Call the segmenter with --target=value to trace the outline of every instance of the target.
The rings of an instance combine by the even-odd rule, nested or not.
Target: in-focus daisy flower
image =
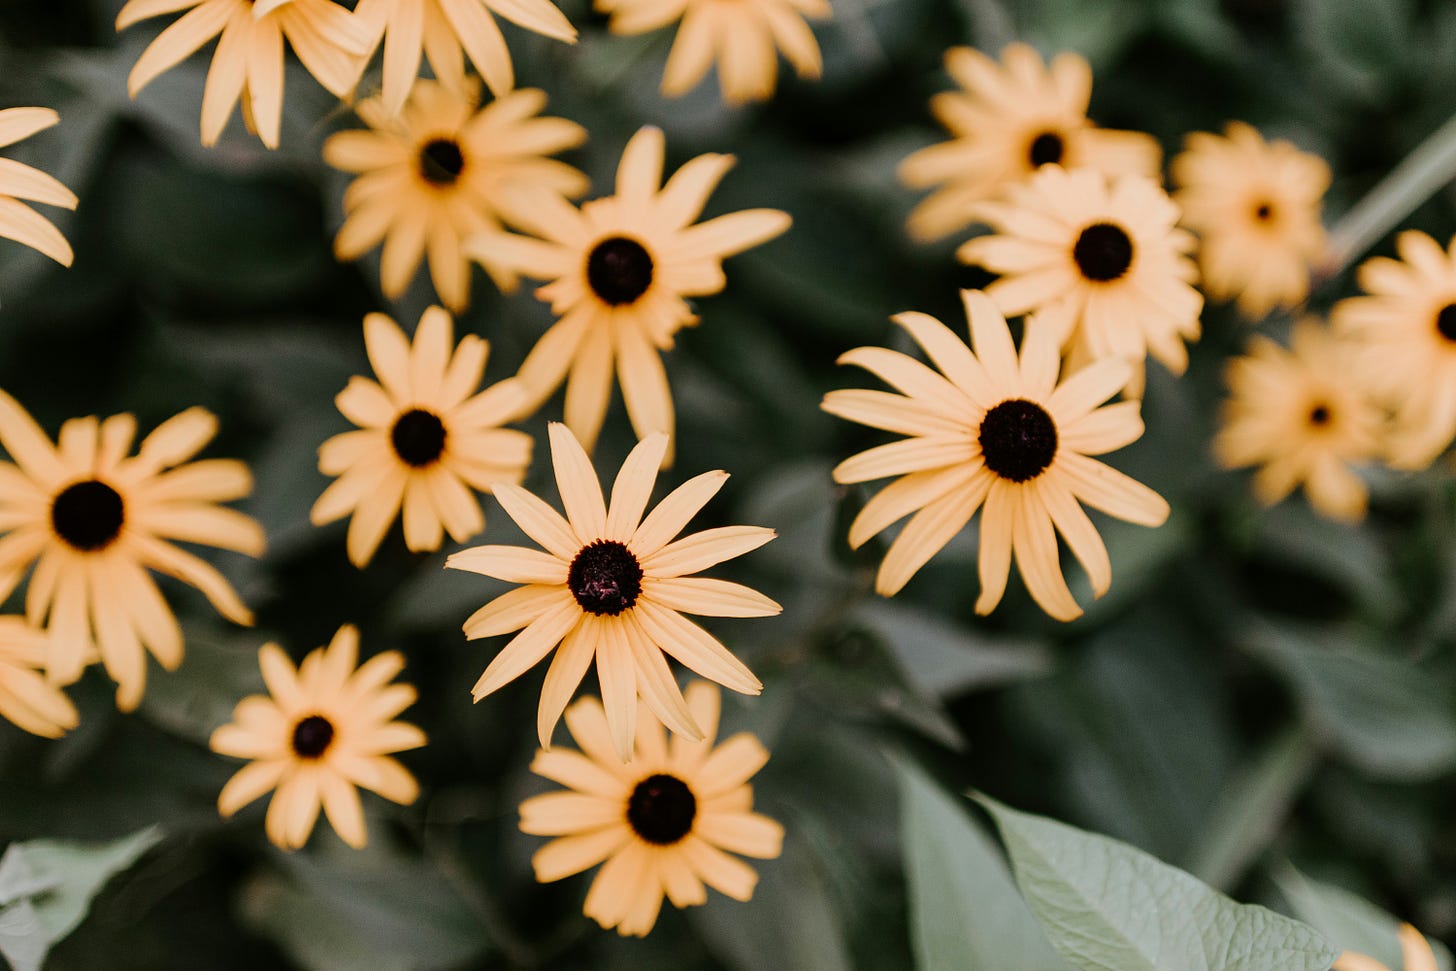
[[[1438,971],[1439,966],[1429,942],[1418,930],[1409,924],[1402,924],[1398,931],[1402,957],[1402,968],[1391,969],[1375,959],[1356,952],[1344,951],[1335,962],[1331,971]]]
[[[499,213],[510,201],[510,187],[527,184],[562,195],[576,196],[586,191],[589,181],[579,170],[547,155],[581,145],[587,132],[574,122],[554,117],[536,117],[547,101],[543,91],[528,89],[512,92],[477,111],[478,84],[459,89],[423,79],[402,114],[392,118],[378,98],[366,99],[356,109],[370,129],[337,133],[326,140],[322,154],[332,167],[358,174],[344,195],[346,219],[334,242],[337,258],[351,261],[382,242],[381,290],[391,301],[402,296],[426,255],[433,284],[443,304],[459,313],[469,301],[471,265],[462,252],[462,242],[477,232],[500,229]],[[484,260],[487,270],[501,290],[513,290],[519,281],[512,266]]]
[[[76,709],[61,689],[46,679],[43,674],[49,655],[49,643],[45,632],[32,627],[18,616],[0,616],[0,715],[25,731],[48,738],[56,738],[78,725],[79,717]]]
[[[536,292],[560,318],[539,340],[518,372],[532,396],[526,410],[534,410],[566,380],[565,422],[590,452],[606,414],[615,372],[636,436],[673,431],[673,406],[667,376],[657,351],[671,349],[676,331],[699,321],[683,298],[718,293],[726,284],[721,260],[780,235],[790,226],[789,214],[769,208],[732,212],[693,226],[713,190],[735,160],[731,155],[703,154],[686,163],[662,186],[665,145],[661,130],[645,126],[628,142],[617,170],[616,195],[585,203],[580,209],[546,193],[512,208],[510,219],[538,238],[499,232],[482,233],[466,243],[467,256],[551,282]]]
[[[49,221],[20,200],[27,200],[74,210],[77,204],[77,197],[55,178],[30,166],[10,159],[0,158],[0,236],[22,243],[65,266],[70,266],[73,259],[72,249],[60,231]],[[39,107],[18,107],[0,110],[0,147],[12,145],[59,123],[59,117],[55,110]]]
[[[392,720],[417,699],[413,686],[390,682],[404,666],[403,656],[395,651],[382,652],[358,667],[358,631],[348,624],[338,629],[329,645],[312,650],[297,669],[277,644],[264,644],[258,658],[269,696],[251,695],[238,702],[231,721],[213,731],[209,746],[219,754],[251,760],[226,783],[218,797],[219,813],[226,818],[273,789],[264,824],[268,838],[283,850],[299,849],[308,841],[321,806],[333,828],[346,843],[358,849],[366,845],[367,833],[357,788],[362,786],[398,804],[411,804],[419,794],[416,780],[391,754],[423,746],[427,739],[419,727]]]
[[[661,89],[665,96],[678,97],[693,89],[716,61],[721,92],[726,103],[733,105],[769,99],[776,88],[778,51],[782,51],[801,78],[818,79],[823,69],[819,47],[806,19],[827,19],[833,14],[828,0],[596,0],[595,9],[610,14],[609,29],[615,34],[634,35],[654,31],[680,19],[681,23],[667,62]]]
[[[1187,136],[1185,150],[1172,161],[1171,176],[1179,188],[1174,197],[1183,210],[1183,224],[1200,234],[1199,261],[1204,291],[1215,300],[1236,298],[1239,311],[1252,318],[1261,318],[1277,307],[1293,307],[1308,295],[1310,267],[1322,254],[1326,238],[1320,217],[1323,195],[1332,178],[1329,167],[1320,157],[1300,151],[1285,139],[1266,142],[1256,129],[1239,121],[1227,124],[1224,136],[1198,131]]]
[[[976,219],[974,204],[997,195],[1005,186],[1021,181],[1046,164],[1059,164],[1066,168],[1090,168],[1108,175],[1139,174],[1155,178],[1160,174],[1161,150],[1156,140],[1144,133],[1096,128],[1086,117],[1093,78],[1087,60],[1069,51],[1056,55],[1048,66],[1031,46],[1016,42],[1003,49],[1000,62],[969,47],[950,48],[945,55],[946,69],[962,90],[934,95],[931,110],[953,139],[921,149],[904,159],[898,170],[900,180],[910,188],[940,187],[913,210],[907,225],[912,237],[924,241],[942,238],[970,224]]]
[[[1357,364],[1360,381],[1397,409],[1388,444],[1388,461],[1397,468],[1416,469],[1427,467],[1451,442],[1456,433],[1456,236],[1445,251],[1428,235],[1414,230],[1402,232],[1395,241],[1400,260],[1377,256],[1362,264],[1356,277],[1367,295],[1342,300],[1334,306],[1331,318],[1336,330],[1358,342]]]
[[[119,12],[115,25],[118,32],[144,19],[187,10],[146,48],[128,76],[128,91],[133,98],[153,79],[183,61],[215,37],[219,37],[204,91],[201,116],[201,141],[206,147],[215,144],[235,106],[241,99],[244,123],[269,149],[278,147],[283,102],[285,38],[305,67],[322,86],[339,98],[347,96],[355,85],[372,44],[368,29],[349,10],[332,0],[130,0]]]
[[[1045,330],[1028,329],[1018,357],[1005,319],[985,293],[963,291],[974,352],[937,319],[921,313],[903,313],[893,318],[924,350],[937,370],[890,349],[867,347],[846,352],[839,361],[867,369],[901,393],[844,389],[826,394],[822,408],[838,417],[911,437],[865,451],[842,462],[833,471],[834,480],[845,484],[899,477],[867,502],[850,527],[849,542],[854,549],[907,515],[914,513],[891,545],[876,577],[876,591],[892,596],[982,508],[978,561],[981,590],[975,612],[987,614],[1002,600],[1013,553],[1029,592],[1047,613],[1062,621],[1081,615],[1061,572],[1054,526],[1088,574],[1095,597],[1109,589],[1111,570],[1107,549],[1078,501],[1120,519],[1148,526],[1160,525],[1170,512],[1166,501],[1147,487],[1091,457],[1133,443],[1144,431],[1136,400],[1098,407],[1127,383],[1131,365],[1118,357],[1099,360],[1058,383],[1060,359]]]
[[[412,344],[392,319],[381,313],[370,313],[363,321],[366,347],[377,381],[355,375],[335,400],[341,413],[360,428],[331,437],[319,449],[319,471],[337,478],[316,501],[309,516],[315,525],[324,525],[351,514],[346,546],[351,562],[362,569],[373,556],[394,518],[402,512],[405,543],[411,551],[437,551],[446,532],[458,543],[479,534],[486,524],[473,489],[488,493],[496,482],[520,483],[530,462],[533,440],[527,433],[501,427],[517,409],[525,391],[511,378],[476,394],[488,356],[488,342],[470,334],[454,345],[451,318],[442,308],[432,306],[421,316]]]
[[[463,629],[470,640],[521,630],[494,658],[472,690],[477,701],[524,673],[559,645],[545,678],[538,711],[538,734],[542,747],[549,747],[553,726],[594,659],[613,742],[622,762],[631,759],[638,693],[652,714],[676,733],[698,740],[703,734],[685,704],[664,654],[673,657],[703,677],[745,694],[759,694],[763,685],[714,637],[681,614],[755,618],[780,613],[780,605],[742,584],[691,575],[762,546],[776,535],[771,529],[751,526],[718,527],[672,540],[721,487],[728,477],[722,470],[703,473],[680,485],[643,518],[667,442],[664,434],[650,436],[635,447],[621,467],[607,505],[590,460],[566,426],[552,422],[549,431],[555,477],[565,510],[565,519],[522,487],[501,483],[494,488],[498,503],[544,551],[512,546],[479,546],[451,555],[445,565],[524,585],[489,602],[466,621]]]
[[[128,456],[137,428],[132,415],[75,418],[64,423],[55,446],[14,398],[0,391],[0,442],[16,464],[0,462],[0,597],[8,596],[34,562],[25,600],[27,621],[50,631],[47,677],[59,684],[73,683],[97,652],[109,675],[118,683],[116,702],[123,711],[135,708],[144,693],[147,649],[169,671],[181,664],[184,641],[176,619],[148,571],[149,567],[198,588],[219,612],[237,624],[252,625],[253,616],[218,569],[167,540],[219,547],[258,557],[265,548],[264,532],[254,519],[219,504],[249,494],[252,478],[243,462],[218,459],[187,462],[217,434],[217,419],[203,408],[191,408],[164,422],[143,440],[135,456]]]
[[[1336,338],[1315,319],[1307,318],[1294,325],[1289,351],[1261,335],[1252,338],[1247,355],[1233,359],[1224,373],[1232,396],[1223,406],[1220,430],[1213,443],[1215,457],[1225,469],[1259,465],[1253,484],[1255,496],[1267,506],[1280,501],[1302,483],[1314,509],[1329,517],[1353,522],[1364,517],[1368,490],[1349,466],[1374,460],[1380,452],[1383,413],[1352,377],[1354,345]]]
[[[769,860],[780,855],[784,829],[776,820],[752,811],[753,793],[748,781],[766,762],[769,754],[755,736],[740,732],[715,747],[720,701],[717,687],[698,681],[687,688],[687,704],[705,736],[696,742],[678,735],[666,740],[661,726],[644,711],[636,724],[637,757],[627,765],[616,760],[606,714],[596,698],[582,698],[566,711],[567,726],[582,752],[560,748],[538,752],[531,765],[532,771],[569,789],[528,798],[520,806],[522,832],[555,838],[535,853],[532,862],[538,882],[561,880],[606,861],[593,880],[584,904],[584,914],[624,936],[644,936],[653,928],[664,897],[679,908],[705,903],[707,885],[741,902],[750,899],[758,879],[754,869],[731,854]]]
[[[359,0],[356,12],[360,21],[368,27],[375,47],[382,41],[384,48],[381,106],[385,116],[399,113],[417,80],[422,55],[428,58],[435,77],[457,92],[465,88],[464,59],[467,55],[494,95],[502,96],[514,88],[514,74],[511,56],[493,13],[527,29],[566,43],[576,43],[577,32],[568,19],[550,0]]]
[[[1176,227],[1180,210],[1157,184],[1140,176],[1124,176],[1110,182],[1098,172],[1047,166],[1025,183],[1008,189],[1006,201],[980,203],[975,209],[999,234],[975,238],[962,245],[956,254],[963,261],[1003,275],[985,291],[1007,317],[1034,311],[1032,329],[1044,330],[1058,347],[1092,360],[1114,355],[1138,364],[1149,352],[1176,375],[1187,369],[1185,342],[1199,338],[1202,297],[1192,285],[1197,269],[1187,255],[1195,242],[1187,231]]]

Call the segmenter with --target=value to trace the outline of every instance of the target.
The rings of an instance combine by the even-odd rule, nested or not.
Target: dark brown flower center
[[[654,268],[652,257],[639,242],[625,237],[612,237],[597,244],[588,257],[587,266],[587,279],[592,289],[601,300],[611,306],[618,306],[632,303],[648,290],[653,280]]]
[[[332,743],[336,733],[331,722],[323,716],[315,714],[303,718],[295,725],[291,742],[294,753],[302,759],[316,759],[321,757]]]
[[[411,409],[398,417],[391,431],[391,443],[399,459],[414,468],[425,467],[438,460],[444,449],[446,440],[446,429],[438,416],[422,409]]]
[[[596,615],[615,616],[632,607],[640,594],[643,570],[635,555],[621,542],[610,540],[599,540],[580,550],[570,565],[567,580],[568,587],[582,609]]]
[[[1437,313],[1435,323],[1438,332],[1446,341],[1456,342],[1456,302],[1445,306]]]
[[[1272,204],[1266,201],[1261,201],[1254,209],[1254,216],[1257,221],[1262,222],[1268,222],[1272,220],[1274,214],[1274,210]]]
[[[1043,132],[1035,137],[1030,144],[1029,153],[1029,159],[1034,169],[1047,164],[1056,164],[1061,162],[1064,154],[1064,142],[1062,136],[1054,132]]]
[[[1331,419],[1331,411],[1327,405],[1322,403],[1314,405],[1310,410],[1309,415],[1309,422],[1315,426],[1323,426],[1329,423]]]
[[[691,831],[697,810],[697,801],[688,785],[673,775],[655,774],[638,783],[628,800],[627,820],[638,836],[648,843],[665,846],[677,843]]]
[[[421,176],[433,185],[448,186],[454,184],[465,167],[465,159],[457,142],[448,138],[437,138],[426,143],[420,151],[419,160],[419,168]]]
[[[1130,267],[1133,257],[1133,244],[1127,233],[1118,226],[1107,223],[1098,223],[1084,228],[1073,247],[1073,257],[1084,278],[1098,282],[1109,282],[1120,278]]]
[[[124,503],[119,493],[106,483],[92,479],[74,483],[62,490],[53,500],[50,512],[52,528],[61,539],[78,551],[93,552],[105,548],[120,534],[124,521]]]
[[[986,467],[1001,478],[1020,483],[1035,478],[1047,468],[1056,456],[1059,441],[1055,423],[1046,410],[1036,403],[1025,399],[1012,399],[1000,403],[988,411],[981,421],[978,437]]]

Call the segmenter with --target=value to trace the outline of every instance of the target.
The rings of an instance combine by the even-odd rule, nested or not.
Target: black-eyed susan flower
[[[525,393],[517,381],[510,378],[476,394],[486,365],[488,344],[472,334],[454,345],[450,315],[437,306],[424,312],[411,342],[391,318],[381,313],[370,313],[363,321],[366,347],[377,381],[356,375],[335,399],[341,413],[360,428],[331,437],[319,449],[319,471],[337,478],[315,502],[309,518],[317,526],[351,515],[346,548],[351,562],[362,569],[372,557],[396,516],[402,514],[405,543],[411,551],[437,551],[446,532],[458,543],[477,535],[486,525],[474,490],[488,492],[499,482],[520,483],[530,460],[533,441],[525,432],[500,427],[517,411]]]
[[[369,28],[375,46],[384,43],[382,109],[387,116],[399,113],[417,80],[422,56],[428,58],[435,77],[456,91],[465,89],[464,60],[467,56],[495,95],[504,95],[514,87],[514,70],[509,50],[493,15],[500,16],[528,30],[568,43],[576,42],[577,32],[565,15],[549,0],[360,0],[356,9],[359,20]]]
[[[1364,517],[1368,490],[1349,466],[1373,461],[1380,453],[1383,411],[1364,393],[1353,377],[1353,356],[1357,350],[1350,342],[1336,338],[1320,322],[1308,317],[1295,325],[1289,350],[1260,335],[1251,339],[1247,355],[1230,360],[1224,375],[1232,396],[1223,406],[1220,429],[1213,443],[1214,455],[1225,468],[1260,466],[1253,480],[1254,495],[1265,505],[1276,504],[1302,483],[1313,507],[1326,516],[1350,522]]]
[[[1204,291],[1214,300],[1236,299],[1239,310],[1251,318],[1262,318],[1275,308],[1297,306],[1308,295],[1310,268],[1325,250],[1325,235],[1320,216],[1322,200],[1331,178],[1330,168],[1320,157],[1301,151],[1285,139],[1266,142],[1255,128],[1240,122],[1230,122],[1223,136],[1198,131],[1187,136],[1184,150],[1171,164],[1171,175],[1178,188],[1174,198],[1183,210],[1183,224],[1200,235],[1198,257]]]
[[[1029,328],[1045,331],[1058,347],[1092,361],[1113,355],[1138,364],[1149,352],[1177,375],[1187,367],[1186,342],[1199,338],[1202,297],[1192,285],[1198,274],[1188,255],[1195,241],[1187,231],[1177,227],[1179,208],[1155,182],[1134,174],[1108,181],[1100,172],[1046,166],[1025,183],[1008,189],[1005,201],[979,203],[975,211],[999,232],[967,241],[956,253],[961,260],[1003,275],[984,291],[1007,316],[1035,312]]]
[[[1378,960],[1356,952],[1344,951],[1335,962],[1331,971],[1438,971],[1439,966],[1431,945],[1419,931],[1409,924],[1402,924],[1397,932],[1401,949],[1402,965],[1401,969],[1390,969]]]
[[[0,158],[0,236],[22,243],[65,266],[69,266],[73,258],[71,247],[55,225],[20,200],[25,200],[75,210],[78,198],[55,178],[28,165],[9,159]],[[0,148],[12,145],[59,123],[59,117],[53,109],[38,107],[18,107],[0,110]]]
[[[338,630],[328,646],[312,650],[297,669],[278,645],[270,643],[260,648],[259,663],[269,695],[249,695],[235,706],[233,721],[214,730],[209,745],[218,754],[252,760],[227,781],[218,798],[219,813],[226,818],[273,789],[264,824],[268,839],[284,850],[300,848],[308,841],[321,807],[336,833],[356,849],[366,845],[367,833],[357,787],[363,787],[401,805],[414,802],[419,787],[410,773],[391,754],[424,746],[426,737],[419,727],[393,719],[416,700],[416,690],[408,684],[390,683],[403,667],[404,659],[397,651],[384,651],[358,666],[358,631],[348,624]]]
[[[536,852],[532,860],[537,880],[552,883],[606,861],[594,878],[584,903],[584,914],[624,936],[644,936],[653,928],[664,898],[679,908],[705,903],[707,886],[741,902],[750,899],[758,879],[755,870],[732,854],[768,860],[780,855],[784,831],[779,822],[753,811],[753,792],[748,780],[767,762],[768,752],[752,734],[739,733],[714,746],[719,717],[719,692],[713,685],[695,681],[687,690],[687,703],[704,737],[696,742],[678,735],[666,740],[661,726],[643,711],[636,723],[637,758],[625,765],[616,758],[606,714],[596,698],[582,698],[566,711],[567,726],[582,751],[559,748],[538,752],[531,765],[532,771],[569,789],[528,798],[520,805],[520,830],[531,835],[556,837]]]
[[[1049,164],[1092,169],[1108,175],[1133,174],[1158,177],[1162,152],[1156,140],[1144,133],[1096,128],[1086,117],[1092,84],[1091,68],[1083,57],[1066,51],[1055,56],[1048,66],[1031,46],[1017,42],[1003,49],[1000,62],[972,48],[955,46],[945,53],[945,67],[962,90],[937,94],[930,103],[933,113],[953,138],[917,151],[901,162],[898,178],[910,188],[940,187],[913,210],[907,225],[912,237],[926,242],[946,236],[976,220],[974,205]]]
[[[115,24],[118,31],[150,17],[187,11],[149,44],[128,76],[128,89],[132,98],[159,75],[177,65],[215,37],[219,37],[204,91],[201,116],[201,141],[206,147],[216,143],[235,105],[241,100],[244,123],[269,149],[278,147],[284,90],[284,39],[316,80],[336,97],[348,96],[357,81],[371,47],[368,29],[348,9],[330,0],[131,0],[120,11]]]
[[[1456,236],[1446,251],[1427,234],[1414,230],[1402,232],[1395,241],[1400,260],[1377,256],[1360,265],[1357,277],[1367,295],[1341,300],[1333,309],[1331,319],[1335,329],[1358,344],[1355,360],[1361,382],[1395,408],[1395,422],[1388,441],[1388,462],[1399,468],[1415,469],[1427,467],[1451,442],[1456,433]]]
[[[1087,572],[1095,597],[1110,588],[1111,568],[1107,549],[1078,501],[1120,519],[1148,526],[1161,525],[1170,509],[1154,491],[1091,457],[1125,446],[1143,434],[1138,401],[1099,406],[1127,383],[1131,365],[1119,358],[1103,358],[1060,382],[1057,349],[1044,330],[1028,329],[1018,358],[1006,321],[989,297],[979,291],[963,291],[974,351],[935,318],[914,311],[894,317],[931,359],[935,369],[890,349],[867,347],[846,352],[839,361],[867,369],[900,393],[844,389],[826,394],[823,409],[846,419],[910,437],[854,455],[833,469],[835,482],[854,483],[898,477],[868,501],[851,525],[848,540],[855,548],[912,512],[877,572],[876,591],[892,596],[981,509],[978,567],[981,589],[975,612],[988,614],[1002,599],[1013,554],[1029,592],[1048,614],[1063,621],[1082,614],[1062,575],[1054,526]]]
[[[220,613],[237,624],[252,625],[252,615],[225,577],[212,565],[168,541],[182,541],[261,556],[265,545],[263,530],[252,518],[219,504],[249,494],[253,480],[242,462],[218,459],[188,462],[217,432],[217,419],[203,408],[191,408],[162,423],[143,440],[135,456],[128,456],[137,428],[132,415],[75,418],[64,423],[55,446],[14,398],[0,391],[0,441],[15,464],[0,464],[0,599],[12,592],[33,562],[24,608],[30,623],[46,626],[50,636],[46,670],[53,683],[73,683],[96,653],[117,685],[117,707],[131,711],[144,695],[147,650],[169,671],[183,661],[183,637],[174,615],[147,569],[154,569],[198,588]]]
[[[48,738],[59,737],[79,723],[78,712],[63,691],[43,675],[49,656],[49,643],[45,632],[32,627],[18,616],[0,616],[0,715],[25,731]]]
[[[664,96],[679,97],[696,87],[716,61],[720,89],[725,102],[734,105],[769,99],[776,88],[778,51],[782,52],[801,78],[818,79],[823,59],[807,19],[828,19],[833,12],[828,0],[595,0],[597,10],[610,14],[609,29],[616,34],[633,35],[653,31],[681,20],[660,87]]]
[[[673,433],[673,402],[659,351],[672,348],[676,331],[699,321],[683,297],[717,294],[726,284],[721,260],[780,235],[791,225],[787,212],[761,208],[734,212],[694,225],[713,189],[735,161],[730,155],[704,154],[688,162],[662,186],[665,145],[661,130],[647,126],[636,133],[626,146],[617,173],[616,194],[575,207],[546,193],[512,208],[510,219],[535,236],[486,231],[466,243],[466,254],[489,266],[494,264],[549,283],[536,291],[561,318],[541,337],[518,372],[532,395],[526,409],[533,410],[566,380],[565,422],[589,451],[593,448],[608,407],[615,372],[632,425],[640,439],[654,432]]]
[[[755,617],[779,614],[780,605],[742,584],[691,575],[759,547],[776,536],[772,529],[750,526],[718,527],[672,540],[728,479],[724,471],[705,472],[680,485],[643,518],[667,442],[665,434],[650,435],[635,447],[619,470],[607,505],[590,460],[566,426],[552,422],[549,432],[554,471],[566,518],[521,487],[502,483],[495,486],[496,501],[544,551],[512,546],[478,546],[449,556],[445,566],[524,585],[491,600],[467,620],[463,629],[470,640],[520,631],[489,664],[471,692],[477,701],[526,672],[559,645],[545,678],[538,711],[538,734],[542,747],[549,747],[553,726],[594,659],[613,742],[622,762],[631,759],[639,693],[648,710],[674,732],[697,740],[703,734],[684,702],[665,656],[673,657],[703,677],[742,693],[759,694],[762,684],[721,642],[684,616]]]
[[[344,194],[345,221],[333,243],[337,258],[351,261],[382,242],[381,289],[390,300],[401,297],[425,257],[439,299],[456,313],[467,305],[470,291],[470,264],[462,251],[462,242],[478,232],[501,228],[499,213],[508,203],[512,186],[526,184],[561,195],[576,196],[586,191],[589,180],[577,169],[547,155],[580,145],[587,137],[583,127],[562,118],[536,116],[547,100],[543,92],[532,89],[514,91],[478,110],[478,84],[457,89],[429,80],[420,81],[402,114],[391,117],[378,98],[366,99],[356,109],[370,129],[337,133],[324,142],[324,159],[337,169],[358,174]],[[500,289],[510,291],[519,282],[513,267],[494,261],[482,261]]]

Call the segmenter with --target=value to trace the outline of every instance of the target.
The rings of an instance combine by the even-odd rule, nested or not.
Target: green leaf
[[[30,900],[22,900],[0,910],[0,951],[15,971],[39,971],[51,944]]]
[[[1348,760],[1370,774],[1395,779],[1426,779],[1456,766],[1456,704],[1447,690],[1413,665],[1355,649],[1336,634],[1322,636],[1318,645],[1307,635],[1287,627],[1266,627],[1251,634],[1248,647],[1285,677],[1300,696],[1309,718],[1329,737]]]
[[[1326,971],[1339,953],[1311,928],[1259,906],[1238,904],[1187,874],[1135,848],[1045,818],[1015,811],[983,795],[976,799],[992,814],[1006,843],[1020,889],[1054,945],[1078,969],[1094,971]]]
[[[1064,971],[1069,967],[1053,948],[1015,886],[998,846],[980,827],[970,822],[962,800],[952,799],[908,761],[896,759],[900,785],[905,865],[909,889],[912,938],[919,968],[959,968],[965,971]]]
[[[1038,677],[1050,672],[1054,662],[1047,645],[1034,640],[987,637],[947,621],[936,614],[887,601],[863,601],[851,614],[851,618],[881,638],[893,653],[910,682],[929,696],[945,698],[967,691]]]

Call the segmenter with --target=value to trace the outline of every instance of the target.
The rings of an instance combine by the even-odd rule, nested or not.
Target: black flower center
[[[1029,158],[1033,167],[1038,168],[1044,165],[1060,163],[1063,157],[1064,149],[1064,143],[1061,135],[1054,132],[1043,132],[1035,137],[1029,147]]]
[[[1023,399],[1012,399],[1000,403],[988,411],[980,423],[979,441],[987,468],[1000,477],[1018,483],[1035,478],[1051,464],[1058,449],[1058,435],[1054,421],[1044,408],[1034,402]]]
[[[1319,426],[1324,426],[1330,421],[1331,417],[1330,409],[1323,403],[1314,405],[1310,410],[1309,415],[1309,420],[1312,425]]]
[[[447,138],[437,138],[426,143],[420,151],[419,160],[419,169],[422,177],[432,184],[440,186],[452,185],[459,177],[465,166],[465,160],[457,142]]]
[[[632,607],[640,594],[643,571],[635,555],[621,542],[610,540],[599,540],[581,549],[570,565],[567,582],[568,587],[583,610],[598,615],[615,616]]]
[[[1445,306],[1437,313],[1435,323],[1438,332],[1446,341],[1456,342],[1456,302]]]
[[[648,290],[653,280],[654,268],[652,257],[639,242],[625,237],[612,237],[597,244],[588,257],[587,276],[591,288],[602,301],[613,307],[632,303]]]
[[[1133,258],[1133,243],[1125,231],[1119,227],[1108,223],[1098,223],[1084,228],[1073,247],[1073,257],[1084,277],[1095,282],[1109,282],[1120,278],[1130,266]]]
[[[697,802],[690,788],[677,777],[664,774],[655,774],[638,783],[628,800],[627,813],[628,822],[640,838],[649,843],[662,846],[675,844],[690,832],[697,810]]]
[[[418,468],[427,466],[437,460],[445,449],[446,429],[438,416],[422,409],[413,409],[399,416],[391,431],[391,442],[398,457],[408,465]]]
[[[94,479],[73,483],[55,497],[50,510],[52,529],[64,541],[79,551],[92,552],[106,547],[119,535],[124,521],[124,505],[120,493],[105,483]]]
[[[292,737],[292,748],[298,757],[308,759],[316,759],[322,756],[335,738],[335,731],[331,722],[323,716],[314,714],[305,717],[295,725]]]
[[[1260,222],[1267,222],[1271,220],[1273,216],[1273,207],[1268,201],[1262,201],[1255,207],[1254,212],[1255,219]]]

